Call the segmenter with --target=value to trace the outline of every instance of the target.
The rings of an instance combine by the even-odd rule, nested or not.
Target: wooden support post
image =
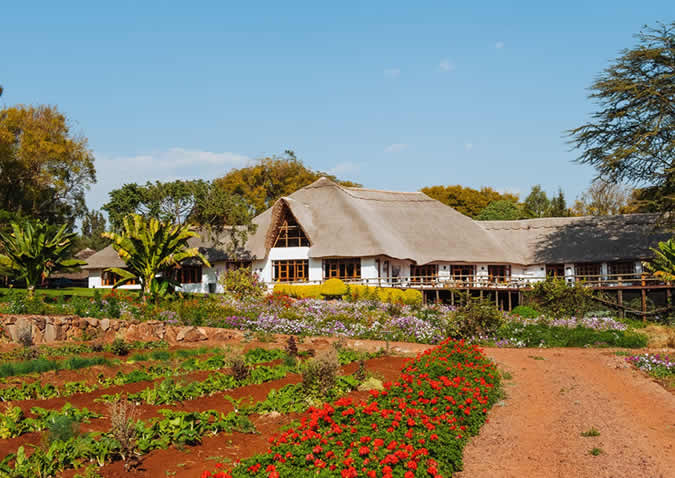
[[[646,314],[647,310],[646,295],[646,289],[645,287],[646,285],[644,273],[641,277],[641,289],[642,309],[643,323],[646,323]]]
[[[508,311],[511,312],[512,310],[512,293],[509,289],[508,294]]]
[[[518,306],[519,306],[523,305],[522,300],[522,291],[519,290],[518,293]]]
[[[483,289],[480,289],[479,294],[480,294],[480,298],[482,301],[483,297]]]
[[[451,306],[454,306],[454,290],[452,290],[450,291],[451,297]]]
[[[617,301],[619,308],[619,310],[620,318],[624,319],[625,315],[625,311],[623,307],[623,291],[622,289],[618,289],[617,294]]]
[[[439,290],[437,289],[435,289],[435,300],[436,304],[439,304],[440,302]]]

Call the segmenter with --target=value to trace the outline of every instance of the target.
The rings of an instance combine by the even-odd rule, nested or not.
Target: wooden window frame
[[[202,282],[202,275],[203,273],[201,265],[184,265],[175,268],[172,272],[172,276],[173,280],[181,284],[197,284]]]
[[[450,264],[450,270],[451,278],[455,281],[470,282],[474,281],[476,273],[476,269],[475,265],[467,264]]]
[[[611,279],[617,279],[618,277],[627,278],[634,278],[636,274],[635,262],[631,261],[617,261],[608,263],[608,273]]]
[[[273,245],[274,248],[301,247],[309,247],[310,245],[309,241],[301,227],[290,212],[291,211],[286,211],[283,219],[279,227],[276,238]]]
[[[307,282],[309,273],[309,262],[306,258],[299,260],[278,260],[272,261],[273,271],[273,280],[276,282]]]
[[[323,259],[323,276],[324,280],[332,278],[337,278],[343,280],[356,280],[361,279],[361,258],[338,258],[334,259]]]
[[[411,283],[430,284],[438,279],[438,264],[430,264],[420,265],[410,264],[410,277]]]
[[[601,279],[602,271],[602,267],[600,263],[576,263],[574,265],[575,279],[585,281],[597,281]]]
[[[511,275],[511,265],[497,264],[488,264],[488,279],[490,283],[506,283],[510,281]]]
[[[548,278],[561,279],[565,279],[565,264],[545,264],[546,277]]]
[[[101,275],[101,286],[114,286],[117,281],[121,279],[121,277],[111,271],[103,271]],[[124,285],[136,285],[138,284],[137,280],[133,279]]]

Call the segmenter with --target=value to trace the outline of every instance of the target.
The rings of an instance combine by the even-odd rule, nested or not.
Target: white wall
[[[90,269],[88,273],[88,288],[97,288],[112,289],[113,286],[109,285],[102,285],[102,275],[103,269]],[[118,288],[118,289],[135,290],[139,290],[141,286],[137,284],[135,285],[125,285]]]

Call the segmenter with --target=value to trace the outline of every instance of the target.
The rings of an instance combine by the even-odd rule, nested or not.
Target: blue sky
[[[572,163],[576,155],[566,142],[564,131],[582,123],[595,108],[587,98],[587,86],[622,49],[634,45],[633,35],[645,24],[673,21],[675,6],[669,1],[519,2],[383,2],[172,2],[7,2],[0,11],[0,83],[6,88],[0,104],[55,104],[72,120],[74,130],[87,136],[96,156],[99,181],[87,196],[90,208],[104,204],[109,190],[126,182],[183,178],[214,178],[255,158],[292,149],[309,166],[379,189],[410,190],[437,184],[485,185],[526,194],[537,182],[552,194],[560,185],[571,200],[587,187],[593,176],[592,169]]]

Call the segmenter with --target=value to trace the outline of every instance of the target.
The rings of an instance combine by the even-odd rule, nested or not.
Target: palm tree
[[[52,273],[68,269],[86,263],[79,260],[69,258],[72,239],[76,234],[66,232],[66,225],[61,226],[55,234],[52,227],[40,221],[27,221],[21,224],[15,222],[11,223],[12,233],[0,233],[0,248],[3,252],[0,256],[0,268],[5,272],[25,280],[29,295],[32,297],[35,287]]]
[[[123,218],[122,234],[109,232],[101,234],[112,241],[112,246],[126,264],[126,268],[112,268],[106,269],[121,278],[113,285],[116,288],[132,281],[137,280],[141,285],[144,298],[150,295],[154,296],[166,292],[171,282],[167,273],[185,259],[196,258],[210,268],[207,259],[201,254],[197,248],[189,248],[188,239],[199,236],[189,225],[180,225],[161,222],[154,218],[146,219],[139,215],[134,214]]]
[[[647,268],[656,276],[667,282],[671,281],[675,281],[675,244],[672,238],[666,241],[658,243],[658,248],[654,248],[650,249],[654,252],[655,257],[651,262],[647,263]]]

